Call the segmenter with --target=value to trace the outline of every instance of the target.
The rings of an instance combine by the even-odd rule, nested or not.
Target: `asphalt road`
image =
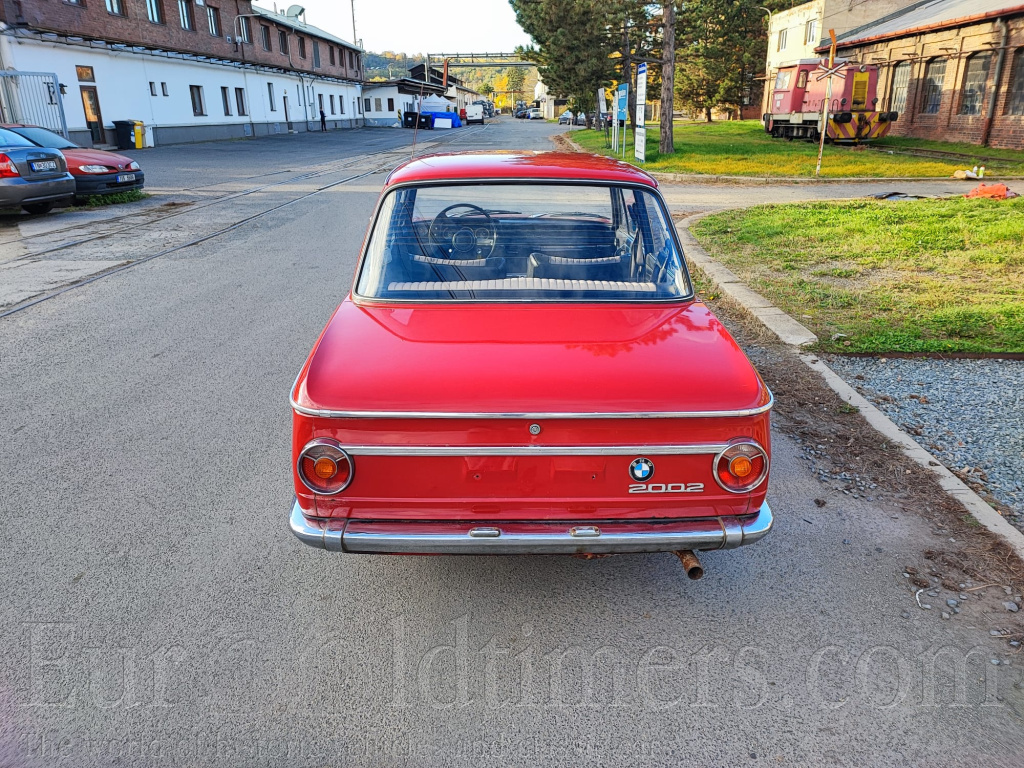
[[[135,229],[135,234],[64,249],[62,258],[140,263],[0,320],[0,584],[0,766],[382,766],[693,765],[1020,766],[1024,747],[1021,666],[989,632],[999,617],[965,607],[955,622],[918,608],[901,572],[931,536],[922,520],[839,495],[821,510],[812,501],[824,492],[788,437],[776,435],[771,500],[778,528],[757,546],[703,555],[707,577],[690,583],[672,554],[598,559],[335,556],[315,551],[294,540],[285,525],[291,499],[288,388],[321,327],[349,288],[357,250],[384,174],[380,172],[301,196],[374,167],[372,159]],[[248,188],[255,173],[323,166],[408,141],[409,132],[381,130],[154,150],[144,155],[150,185],[179,194],[207,183]],[[553,125],[506,120],[458,137],[448,148],[548,148]],[[175,244],[296,199],[212,239],[145,261],[163,241]],[[669,189],[681,208],[702,201]]]

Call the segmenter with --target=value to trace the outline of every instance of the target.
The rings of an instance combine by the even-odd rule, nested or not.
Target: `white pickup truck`
[[[484,124],[484,109],[483,105],[475,104],[466,105],[466,123],[469,124],[476,122],[477,123]]]

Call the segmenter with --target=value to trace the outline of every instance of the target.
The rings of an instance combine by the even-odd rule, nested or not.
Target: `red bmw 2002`
[[[309,545],[335,552],[447,554],[556,554],[677,552],[693,578],[702,572],[692,551],[738,547],[761,539],[773,525],[766,497],[770,461],[769,420],[773,396],[723,325],[695,296],[673,225],[655,180],[633,166],[602,157],[553,152],[451,154],[420,157],[391,172],[380,198],[349,295],[333,313],[291,390],[295,500],[289,523],[294,534]]]

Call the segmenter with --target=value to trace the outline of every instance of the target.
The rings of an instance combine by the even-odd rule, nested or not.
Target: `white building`
[[[145,123],[147,146],[320,129],[320,109],[324,112],[329,129],[362,126],[361,84],[353,55],[360,49],[296,18],[240,2],[241,15],[221,19],[220,10],[200,0],[181,0],[173,18],[164,18],[160,25],[144,20],[152,5],[134,0],[109,0],[106,5],[123,10],[124,17],[109,13],[97,3],[105,18],[86,16],[86,11],[97,14],[96,3],[81,9],[81,24],[73,31],[52,29],[80,8],[64,9],[65,16],[37,16],[34,25],[0,23],[0,65],[7,71],[55,73],[60,84],[65,119],[70,139],[87,146],[115,144],[113,121],[139,120]],[[23,120],[16,101],[0,99],[6,120]],[[133,14],[141,14],[146,26],[133,23]],[[91,29],[97,20],[110,29]],[[53,4],[36,1],[46,11]],[[183,16],[182,6],[191,10],[192,16]]]
[[[363,109],[365,124],[375,126],[401,126],[403,114],[418,111],[418,106],[421,96],[439,95],[443,90],[440,85],[433,85],[407,78],[400,78],[394,80],[364,83],[362,93]]]

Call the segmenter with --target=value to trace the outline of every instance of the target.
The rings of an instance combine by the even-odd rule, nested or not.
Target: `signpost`
[[[613,145],[617,151],[621,151],[623,158],[625,153],[625,126],[628,115],[628,92],[629,88],[628,83],[622,83],[617,86],[616,92],[615,115],[613,126]],[[620,131],[620,125],[622,134],[621,139],[621,149],[618,143]]]
[[[829,59],[827,67],[820,65],[816,79],[817,81],[827,78],[825,98],[823,102],[819,149],[816,168],[816,177],[820,177],[824,145],[828,131],[830,106],[832,90],[832,77],[844,78],[844,74],[840,71],[844,65],[836,66],[835,61],[837,42],[834,30],[830,28],[829,33],[831,40]]]
[[[646,136],[645,119],[645,110],[647,79],[647,62],[642,62],[637,66],[636,105],[635,157],[639,163],[645,163]]]

